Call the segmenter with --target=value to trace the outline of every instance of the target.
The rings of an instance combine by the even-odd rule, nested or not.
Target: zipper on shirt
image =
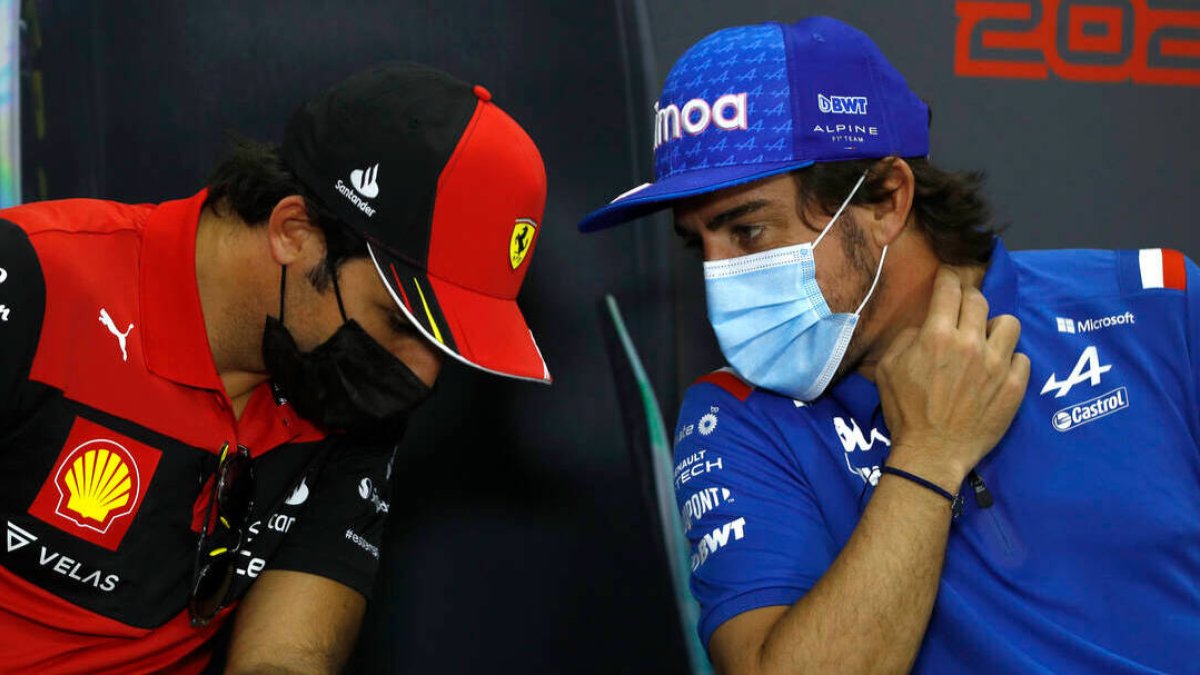
[[[990,508],[995,503],[992,495],[981,476],[973,468],[969,473],[967,478],[970,485],[974,492],[975,500],[978,506],[982,509]]]

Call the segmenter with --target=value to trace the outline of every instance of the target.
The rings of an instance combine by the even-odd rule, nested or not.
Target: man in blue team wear
[[[680,236],[702,249],[710,320],[731,368],[702,377],[687,393],[676,432],[675,487],[692,551],[692,588],[702,607],[699,632],[719,670],[730,673],[839,672],[1194,672],[1200,605],[1200,270],[1178,252],[1165,250],[1008,252],[989,228],[977,175],[943,171],[929,162],[929,111],[864,34],[830,18],[812,18],[788,25],[768,24],[720,30],[697,43],[673,67],[655,109],[656,182],[636,188],[583,219],[581,230],[596,230],[671,206]]]

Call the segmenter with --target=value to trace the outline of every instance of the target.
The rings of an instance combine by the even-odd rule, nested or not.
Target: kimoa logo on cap
[[[655,131],[654,146],[656,150],[662,145],[676,139],[680,139],[685,132],[689,135],[699,135],[709,128],[710,124],[721,130],[744,130],[748,128],[748,119],[747,92],[723,94],[710,106],[707,101],[701,98],[694,98],[679,106],[671,104],[661,108],[658,102],[654,104],[655,118]]]
[[[339,178],[335,186],[336,190],[344,196],[361,211],[369,217],[373,216],[376,210],[357,194],[360,194],[369,199],[377,197],[379,193],[379,187],[376,181],[379,167],[379,163],[365,169],[356,169],[351,172],[350,177],[353,187],[353,191]]]

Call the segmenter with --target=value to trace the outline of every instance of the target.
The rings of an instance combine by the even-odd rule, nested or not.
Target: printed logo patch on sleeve
[[[67,533],[112,551],[117,549],[137,514],[161,456],[159,451],[90,421],[78,417],[55,463],[29,509],[31,515]]]

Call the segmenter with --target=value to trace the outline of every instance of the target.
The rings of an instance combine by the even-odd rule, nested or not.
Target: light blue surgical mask
[[[863,310],[878,284],[887,250],[885,245],[870,289],[855,313],[832,313],[817,282],[813,252],[847,207],[867,176],[864,172],[852,191],[818,237],[812,242],[704,264],[709,319],[725,358],[742,378],[755,385],[803,401],[815,400],[828,386],[843,358]]]

